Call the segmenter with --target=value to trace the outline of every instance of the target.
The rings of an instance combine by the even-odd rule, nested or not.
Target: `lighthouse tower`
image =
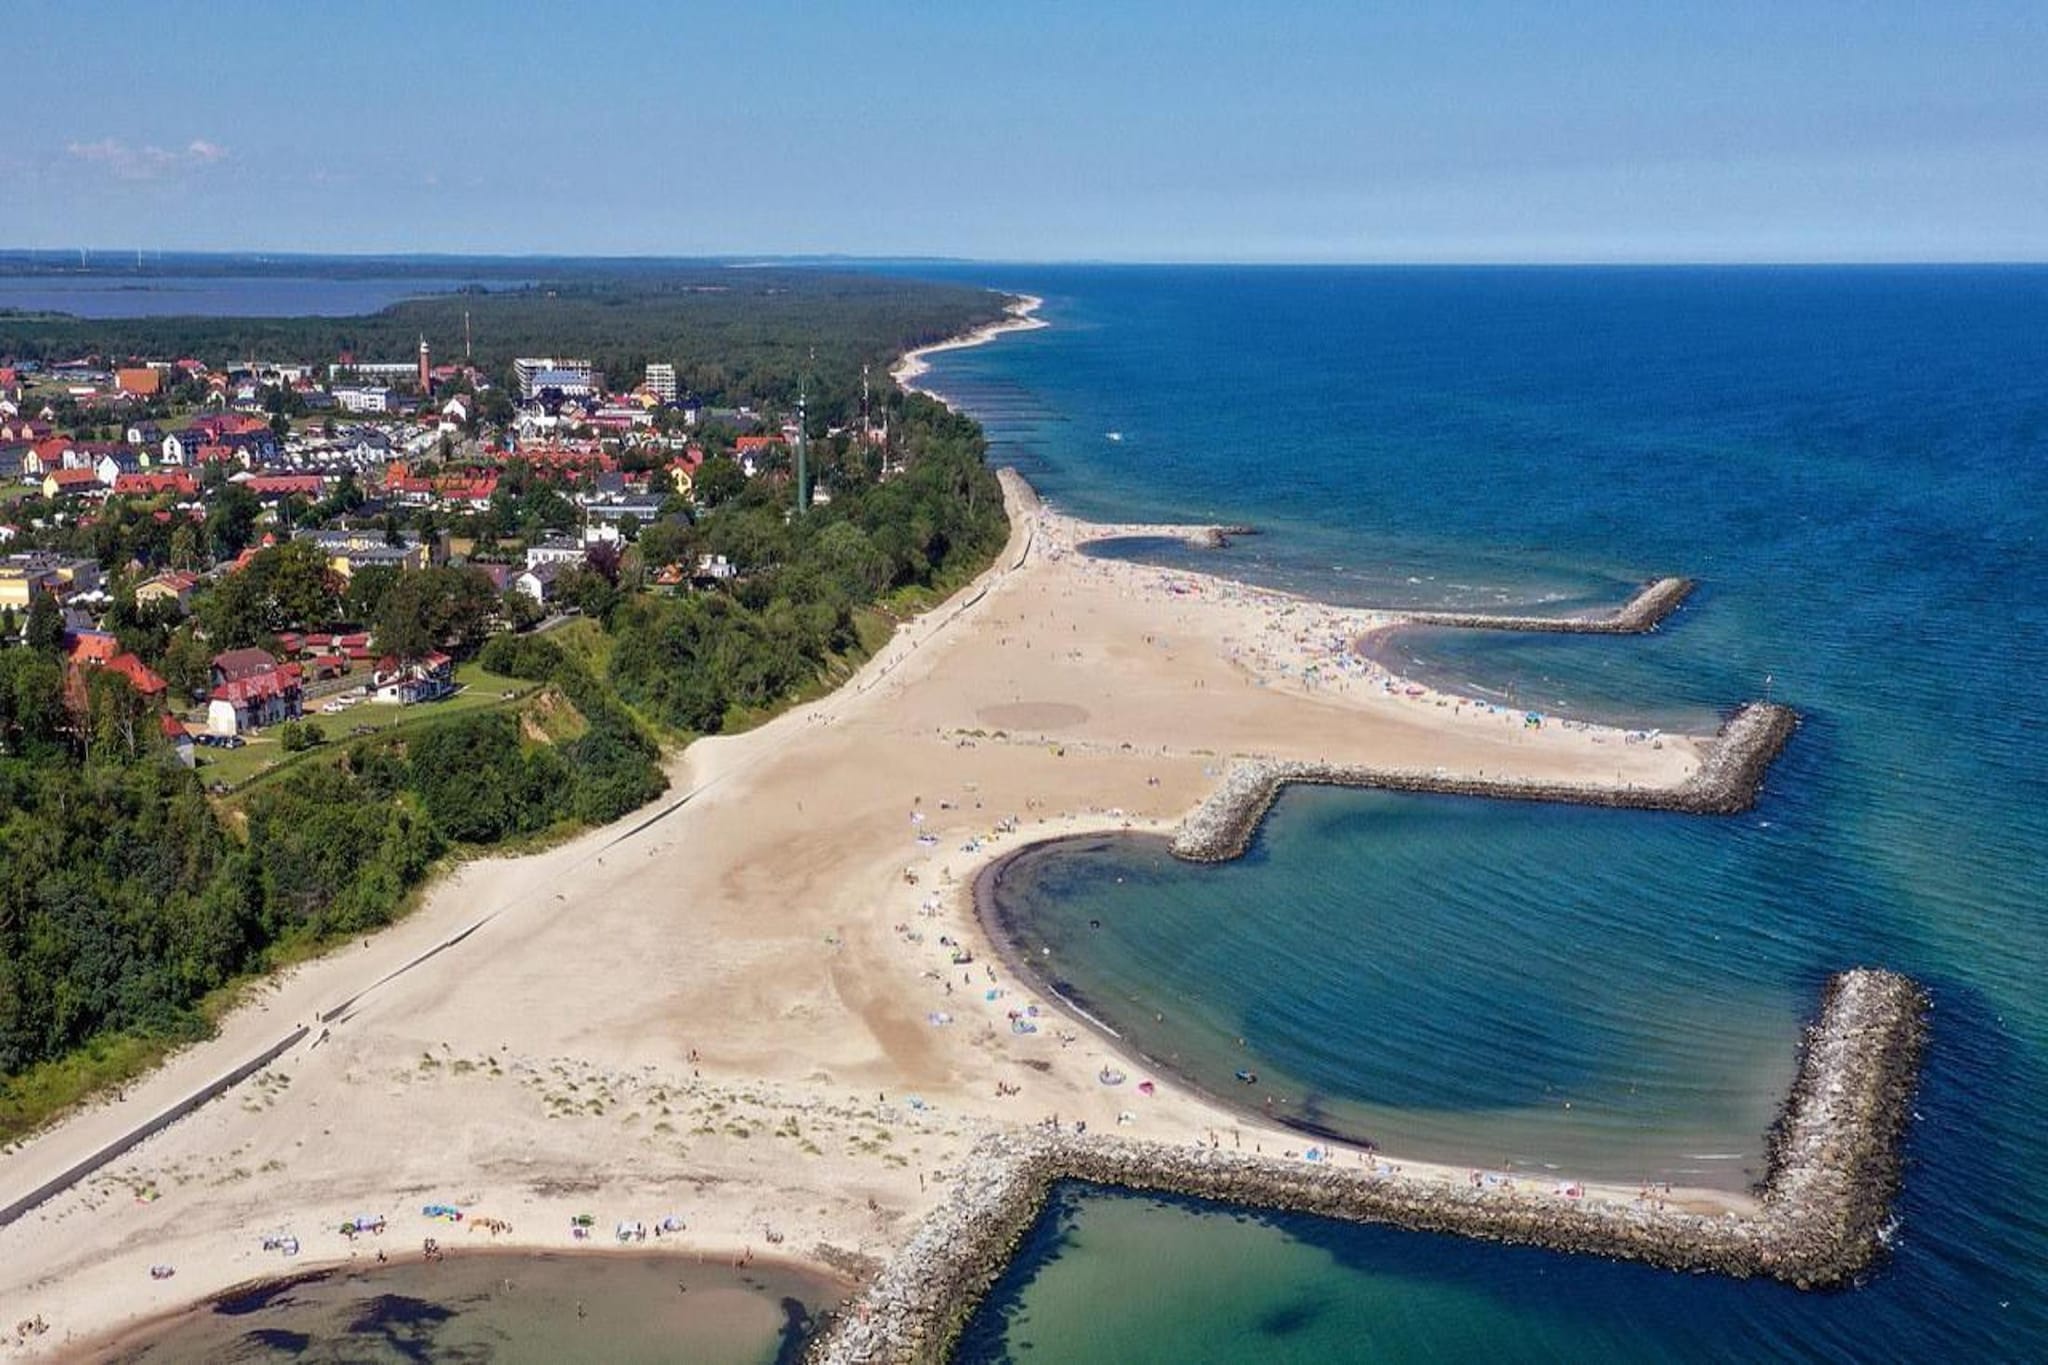
[[[418,363],[418,385],[422,397],[431,396],[431,368],[430,349],[422,334],[419,342]]]

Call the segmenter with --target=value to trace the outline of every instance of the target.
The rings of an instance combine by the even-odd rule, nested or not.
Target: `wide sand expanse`
[[[1347,645],[1376,620],[1194,575],[1092,560],[1073,551],[1088,529],[1043,509],[1022,482],[1005,476],[1014,525],[1010,549],[978,583],[906,629],[846,687],[748,734],[698,742],[674,762],[666,805],[536,856],[464,865],[399,926],[292,971],[149,1079],[0,1159],[2,1204],[332,1007],[381,982],[267,1069],[0,1232],[0,1351],[44,1352],[256,1276],[438,1240],[457,1253],[495,1234],[470,1230],[479,1216],[510,1222],[498,1242],[569,1247],[573,1215],[595,1215],[594,1245],[611,1245],[620,1220],[687,1225],[658,1241],[695,1252],[783,1254],[851,1268],[886,1255],[945,1190],[948,1170],[988,1124],[1085,1120],[1092,1130],[1194,1142],[1230,1129],[1271,1155],[1303,1146],[1164,1082],[1148,1097],[1095,1079],[1111,1053],[1096,1033],[995,969],[968,902],[974,870],[1026,840],[1098,828],[1168,829],[1209,791],[1231,754],[1254,754],[1589,782],[1677,783],[1699,762],[1694,739],[1626,743],[1621,732],[1512,717],[1391,681],[1351,659]],[[349,1242],[335,1228],[357,1214],[387,1215],[389,1232]],[[1037,1033],[1013,1035],[1007,1015],[1036,1003],[1047,1012]],[[481,919],[470,937],[388,981],[388,974]],[[421,1206],[440,1201],[469,1211],[462,1225],[426,1221]],[[18,1346],[8,1328],[39,1313],[51,1330]],[[266,1233],[298,1237],[297,1261],[260,1249]],[[1742,1196],[1680,1192],[1679,1199],[1744,1209]],[[1467,1178],[1404,1160],[1415,1178]]]

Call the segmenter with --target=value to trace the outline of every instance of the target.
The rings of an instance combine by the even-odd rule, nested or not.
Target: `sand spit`
[[[1680,606],[1696,587],[1694,580],[1681,577],[1664,577],[1647,583],[1621,607],[1602,617],[1556,617],[1431,611],[1399,612],[1400,624],[1514,631],[1583,634],[1637,634],[1651,631]]]
[[[1251,760],[1235,765],[1219,788],[1185,819],[1171,842],[1171,852],[1188,861],[1217,862],[1240,857],[1284,786],[1300,783],[1710,814],[1735,813],[1751,806],[1768,768],[1797,726],[1796,713],[1775,703],[1751,703],[1740,709],[1723,727],[1696,769],[1679,782],[1667,786],[1561,782],[1512,777],[1497,778],[1304,761]]]
[[[840,1315],[808,1352],[817,1365],[942,1361],[1038,1215],[1054,1182],[1069,1180],[1639,1261],[1674,1270],[1773,1277],[1807,1290],[1850,1283],[1879,1257],[1900,1168],[1899,1150],[1925,1037],[1926,996],[1910,979],[1884,970],[1857,969],[1831,978],[1775,1143],[1760,1215],[1704,1215],[1661,1207],[1650,1191],[1630,1201],[1599,1200],[1555,1179],[1418,1179],[1380,1161],[1354,1166],[1249,1155],[1235,1150],[1038,1131],[1008,1131],[985,1138],[962,1164],[949,1199],[932,1212],[849,1312]]]

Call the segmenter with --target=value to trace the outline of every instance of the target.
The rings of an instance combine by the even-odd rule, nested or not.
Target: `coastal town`
[[[925,1344],[950,1340],[1057,1180],[1073,1176],[1470,1233],[1680,1265],[1830,1284],[1866,1264],[1896,1176],[1891,1132],[1917,1056],[1918,994],[1898,977],[1821,1040],[1787,1112],[1824,1142],[1858,1142],[1855,1168],[1820,1179],[1780,1146],[1763,1194],[1594,1180],[1538,1180],[1383,1153],[1362,1137],[1294,1126],[1283,1094],[1246,1113],[1117,1038],[1055,1025],[1092,1019],[996,922],[1004,841],[1147,830],[1195,863],[1239,857],[1284,784],[1312,783],[1713,813],[1746,809],[1795,720],[1783,707],[1749,707],[1714,736],[1619,730],[1441,692],[1392,675],[1359,651],[1402,614],[1335,608],[1209,576],[1097,558],[1089,545],[1146,534],[1214,543],[1204,528],[1090,524],[1057,514],[1009,471],[1000,480],[1003,546],[976,550],[976,582],[886,641],[838,690],[718,746],[701,739],[581,822],[592,829],[527,863],[476,864],[437,887],[426,910],[277,984],[296,1025],[274,1039],[261,1010],[157,1073],[135,1098],[78,1119],[111,1139],[86,1173],[58,1169],[8,1208],[63,1227],[120,1187],[160,1198],[225,1122],[269,1148],[279,1135],[209,1106],[199,1127],[175,1123],[185,1108],[253,1083],[266,1114],[290,1085],[348,1097],[355,1136],[320,1165],[359,1201],[389,1193],[377,1133],[467,1104],[479,1072],[532,1089],[471,1139],[574,1178],[493,1178],[484,1191],[424,1206],[426,1260],[445,1257],[444,1223],[533,1247],[588,1240],[601,1209],[674,1194],[641,1167],[673,1145],[673,1125],[602,1138],[587,1121],[645,1092],[657,1116],[690,1107],[689,1165],[735,1197],[653,1216],[658,1234],[736,1259],[800,1233],[817,1264],[857,1266],[861,1294],[812,1345],[817,1359],[922,1358]],[[729,597],[755,567],[715,510],[746,494],[759,529],[834,506],[829,475],[811,488],[804,421],[701,407],[673,390],[666,366],[619,394],[584,361],[518,359],[499,383],[472,367],[434,367],[425,346],[408,376],[370,367],[8,367],[10,462],[18,460],[5,609],[21,653],[61,657],[66,731],[89,758],[151,733],[261,838],[266,882],[303,884],[306,853],[274,830],[316,792],[375,809],[374,787],[325,788],[316,766],[237,811],[237,790],[331,741],[379,735],[362,717],[526,697],[516,731],[396,726],[397,747],[350,744],[343,773],[397,772],[447,839],[486,844],[587,809],[582,797],[492,819],[545,771],[588,785],[594,749],[562,748],[570,766],[549,770],[565,710],[631,747],[617,697],[664,717],[668,734],[717,726],[670,690],[634,691],[635,597]],[[657,1045],[643,1068],[639,1016],[586,1001],[579,1026],[602,1034],[566,1054],[545,1022],[417,966],[496,923],[464,958],[612,980],[630,963],[669,962],[661,987],[695,1045]],[[862,392],[857,426],[819,434],[850,508],[944,466],[896,459]],[[188,1267],[213,1286],[256,1268],[231,1208],[153,1237],[152,1278]],[[1679,607],[1689,582],[1662,578],[1605,617],[1459,619],[1468,628],[1641,633]],[[997,322],[904,356],[890,376],[913,397],[929,354],[1039,325],[1028,297]],[[799,828],[815,865],[788,882],[715,893]],[[345,1219],[340,1249],[287,1226],[262,1238],[261,1255],[345,1255],[384,1214]],[[396,1111],[361,1090],[361,1069],[417,1049]],[[597,690],[552,638],[581,617],[616,695]],[[264,1190],[330,1223],[337,1214],[276,1159]],[[795,1146],[765,1177],[747,1143],[769,1123]],[[604,828],[667,784],[683,795],[622,835]],[[1824,1106],[1848,1070],[1871,1115],[1849,1119]],[[794,923],[828,946],[829,990],[787,933]],[[905,794],[913,840],[888,835],[881,794]],[[593,1079],[594,1057],[611,1067],[589,1114],[565,1098]],[[620,913],[681,891],[687,919]],[[64,1160],[46,1138],[24,1151],[27,1178]],[[426,1152],[403,1163],[423,1189],[447,1174]],[[226,1082],[204,1082],[210,1056],[244,1059]],[[373,412],[359,396],[364,371],[389,383]],[[169,1123],[153,1158],[118,1158]],[[1315,716],[1343,716],[1345,739],[1321,738]],[[621,1242],[646,1237],[643,1213],[618,1222]],[[715,665],[660,669],[665,689]],[[1119,658],[1115,687],[1092,661]]]
[[[791,466],[805,439],[796,415],[706,405],[679,387],[676,365],[659,361],[616,383],[581,358],[519,357],[500,375],[468,363],[437,363],[423,338],[415,358],[394,362],[342,353],[324,362],[263,360],[216,366],[191,358],[0,359],[0,642],[62,647],[76,708],[87,708],[89,676],[122,678],[187,764],[204,765],[277,726],[288,746],[317,740],[357,703],[409,706],[447,698],[465,686],[444,641],[378,627],[382,608],[401,575],[457,571],[472,602],[468,633],[542,628],[578,612],[586,589],[676,594],[729,582],[740,572],[732,557],[700,542],[694,516],[759,475],[788,484],[806,473]],[[859,430],[824,429],[820,443],[870,459],[889,475],[885,416]],[[302,591],[242,593],[236,579],[294,580]],[[804,487],[814,506],[831,500],[824,480]]]

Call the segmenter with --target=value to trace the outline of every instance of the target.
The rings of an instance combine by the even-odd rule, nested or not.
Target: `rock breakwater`
[[[1691,578],[1665,577],[1648,582],[1621,607],[1608,615],[1592,617],[1563,617],[1435,611],[1404,611],[1397,613],[1401,624],[1514,631],[1583,634],[1640,634],[1654,629],[1684,602],[1697,585]]]
[[[816,1365],[941,1361],[1036,1220],[1054,1183],[1069,1180],[1639,1261],[1674,1270],[1775,1277],[1805,1290],[1849,1285],[1876,1260],[1901,1168],[1899,1150],[1926,1033],[1927,997],[1912,980],[1884,970],[1856,969],[1830,979],[1819,1016],[1808,1031],[1799,1076],[1777,1129],[1761,1213],[1711,1215],[1661,1208],[1654,1199],[1599,1199],[1551,1177],[1488,1182],[1406,1176],[1384,1162],[1344,1164],[1247,1155],[1241,1151],[1019,1129],[992,1134],[976,1146],[957,1173],[949,1199],[932,1212],[849,1311],[837,1317],[807,1352]]]
[[[1781,704],[1756,702],[1743,706],[1722,728],[1698,767],[1682,782],[1668,786],[1621,786],[1502,778],[1456,777],[1426,771],[1290,760],[1248,760],[1235,765],[1215,792],[1186,817],[1170,843],[1174,855],[1190,861],[1214,862],[1235,859],[1245,851],[1265,815],[1286,785],[1299,783],[1709,814],[1735,813],[1752,805],[1764,776],[1798,724],[1795,712]]]

